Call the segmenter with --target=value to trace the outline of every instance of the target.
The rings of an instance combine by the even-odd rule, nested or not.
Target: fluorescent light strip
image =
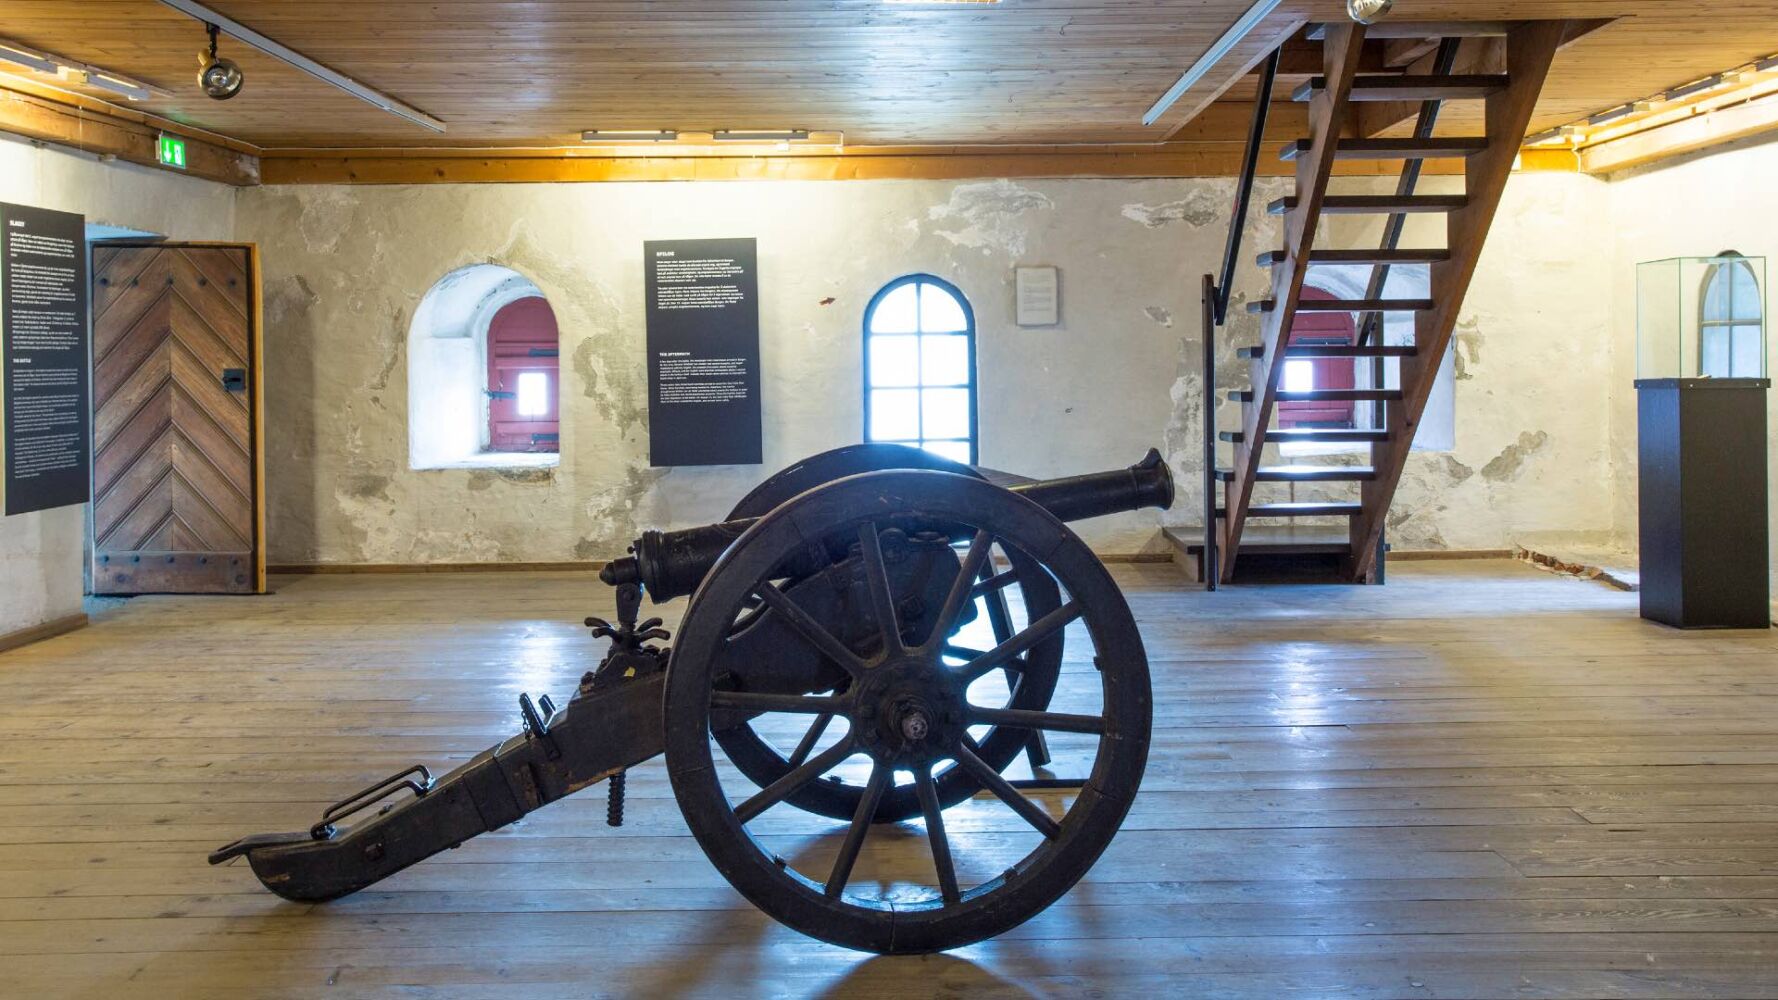
[[[1151,125],[1170,109],[1175,102],[1199,82],[1267,17],[1283,4],[1283,0],[1259,0],[1194,63],[1154,104],[1143,117],[1142,125]]]
[[[678,140],[680,133],[676,130],[587,130],[582,133],[582,142],[591,143],[671,142]]]
[[[805,129],[783,129],[781,130],[758,130],[752,131],[730,130],[714,130],[711,134],[714,141],[767,142],[797,142],[810,140],[810,131]]]
[[[23,66],[38,72],[53,74],[60,69],[61,63],[46,54],[8,42],[0,42],[0,60]]]
[[[163,4],[205,23],[214,24],[224,33],[374,106],[431,130],[442,133],[446,131],[446,124],[438,119],[340,73],[193,0],[160,0]]]

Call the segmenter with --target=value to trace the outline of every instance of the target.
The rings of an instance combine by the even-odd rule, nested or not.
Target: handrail
[[[1227,322],[1227,314],[1253,192],[1281,56],[1281,48],[1273,50],[1263,65],[1241,171],[1238,181],[1234,208],[1219,279],[1206,273],[1202,285],[1203,307],[1204,489],[1204,545],[1202,567],[1206,590],[1216,591],[1220,578],[1220,542],[1217,529],[1217,421],[1216,330]]]
[[[1207,591],[1217,590],[1220,575],[1217,519],[1216,444],[1217,440],[1216,355],[1215,333],[1217,322],[1215,311],[1218,300],[1218,287],[1210,274],[1204,274],[1202,281],[1204,412],[1204,548],[1201,563],[1203,578]]]
[[[1212,289],[1215,294],[1214,318],[1218,326],[1226,323],[1228,306],[1246,223],[1273,92],[1281,58],[1281,48],[1271,52],[1263,66],[1241,172],[1238,183],[1233,217],[1226,245],[1220,280]]]

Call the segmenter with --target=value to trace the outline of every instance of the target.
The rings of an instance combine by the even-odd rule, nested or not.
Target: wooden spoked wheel
[[[969,599],[975,621],[965,634],[951,633],[950,659],[957,661],[1008,641],[1023,624],[1054,612],[1062,603],[1055,582],[1031,557],[1000,542],[984,561]],[[728,520],[759,518],[806,491],[849,476],[872,472],[921,469],[982,478],[973,468],[922,450],[898,445],[865,444],[845,447],[814,456],[772,477],[737,503]],[[794,730],[794,739],[775,740],[749,723],[720,728],[714,735],[731,762],[761,789],[771,786],[805,763],[819,740],[836,724],[833,716],[823,714],[807,720]],[[1004,692],[982,684],[978,696],[998,696],[998,707],[1019,710],[1044,710],[1052,697],[1064,651],[1064,636],[1059,630],[1020,655],[1017,665],[1003,669]],[[800,787],[785,798],[789,804],[825,817],[851,820],[868,786],[838,773]],[[979,756],[996,771],[1004,771],[1035,740],[1029,731],[991,727],[976,732]],[[893,781],[883,792],[876,811],[879,821],[900,821],[922,814],[915,784]],[[939,803],[947,807],[981,792],[982,786],[966,770],[947,764],[933,776]],[[839,631],[835,622],[821,622],[829,632]],[[776,581],[785,590],[790,581]]]
[[[1045,909],[1079,880],[1110,843],[1139,785],[1149,743],[1151,701],[1146,657],[1129,607],[1099,560],[1066,526],[1031,501],[979,480],[937,472],[882,472],[847,478],[801,495],[755,524],[724,555],[694,595],[670,661],[665,700],[666,756],[672,785],[688,825],[718,870],[747,898],[777,919],[806,934],[847,947],[884,953],[924,952],[956,947],[1004,932]],[[840,664],[851,680],[841,692],[790,694],[733,690],[733,677],[715,669],[738,621],[760,603],[785,617],[800,637]],[[978,656],[947,656],[947,639],[994,545],[1023,553],[1056,584],[1064,602]],[[717,755],[711,719],[736,714],[776,713],[843,720],[846,726],[783,777],[760,789]],[[854,554],[877,640],[872,656],[862,656],[790,602],[777,584],[786,565],[821,547]],[[883,554],[886,534],[939,531],[966,544],[960,566],[925,636],[909,640],[898,616],[902,599]],[[1077,624],[1083,670],[1063,678],[1085,710],[1065,711],[988,707],[971,694],[979,680],[1018,662],[1023,653]],[[983,759],[974,732],[984,726],[1077,739],[1068,760],[1085,771],[1086,783],[1068,802],[1023,793]],[[771,810],[843,767],[867,772],[853,816],[826,836],[779,832]],[[910,774],[924,835],[916,840],[878,811],[898,772]],[[946,808],[934,778],[943,768],[965,772],[986,794]],[[947,830],[946,814],[968,818]]]

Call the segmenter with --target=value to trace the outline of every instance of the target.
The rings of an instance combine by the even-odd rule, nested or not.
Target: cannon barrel
[[[611,561],[600,573],[601,580],[610,586],[641,583],[656,603],[691,594],[727,548],[758,519],[744,519],[670,532],[648,531],[631,547],[634,555]],[[1141,461],[1127,469],[1020,484],[1009,489],[1041,505],[1060,520],[1073,521],[1150,508],[1169,509],[1175,496],[1172,475],[1160,453],[1152,448]]]

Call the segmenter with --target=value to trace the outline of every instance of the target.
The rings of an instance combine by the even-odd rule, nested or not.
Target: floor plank
[[[1243,587],[1203,595],[1163,565],[1114,566],[1143,630],[1155,676],[1155,734],[1146,782],[1121,834],[1085,881],[1054,908],[1001,938],[939,957],[870,959],[794,935],[750,907],[715,873],[685,829],[659,761],[632,772],[627,827],[607,831],[599,794],[571,798],[330,906],[292,905],[263,892],[242,865],[208,868],[204,852],[243,833],[305,826],[324,803],[412,761],[448,769],[515,730],[519,692],[566,694],[601,653],[575,622],[611,610],[605,589],[569,573],[277,578],[275,595],[259,599],[142,598],[101,613],[90,629],[0,655],[0,939],[9,995],[36,997],[985,996],[1778,997],[1778,643],[1769,632],[1679,633],[1640,621],[1632,595],[1502,562],[1428,562],[1394,566],[1387,588]],[[1020,855],[1023,829],[993,802],[971,801],[947,812],[947,826],[968,844],[958,869],[986,873]],[[831,848],[833,823],[781,808],[756,825],[762,839],[815,858]],[[870,860],[872,877],[892,878],[922,856],[910,850]],[[1063,693],[1088,691],[1090,663],[1066,663]],[[1064,740],[1056,768],[1077,758]]]

